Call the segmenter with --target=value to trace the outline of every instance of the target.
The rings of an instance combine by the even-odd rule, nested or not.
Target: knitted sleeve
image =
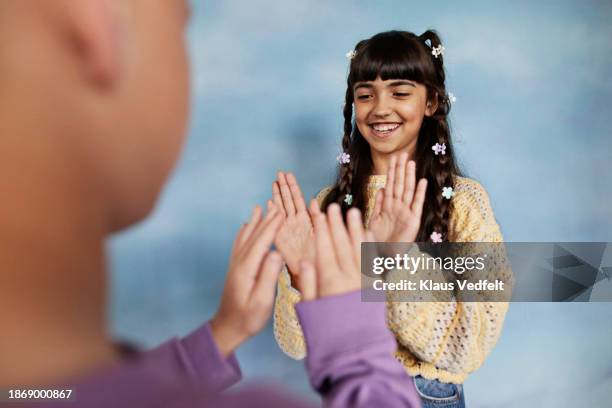
[[[451,299],[445,302],[388,302],[387,306],[389,326],[401,346],[396,355],[410,371],[415,371],[427,378],[437,378],[449,382],[463,382],[469,373],[477,369],[483,362],[498,340],[508,306],[507,302],[459,302]],[[503,238],[492,211],[487,194],[480,184],[472,180],[460,178],[456,184],[451,221],[451,240],[455,242],[502,242]],[[491,280],[501,279],[512,284],[512,274],[503,247],[488,260],[493,267],[488,269],[488,275],[483,277]]]
[[[306,355],[306,347],[303,332],[298,319],[295,308],[295,304],[301,301],[301,295],[299,291],[292,287],[291,280],[287,267],[284,266],[279,278],[274,309],[273,322],[274,336],[282,351],[289,356],[295,359],[303,359]],[[332,187],[326,187],[317,194],[316,198],[320,206],[327,194],[331,191]]]

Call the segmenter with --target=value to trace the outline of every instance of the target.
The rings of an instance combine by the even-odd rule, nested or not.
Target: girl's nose
[[[372,112],[374,116],[381,117],[385,117],[391,114],[392,111],[391,106],[388,102],[386,98],[378,98]]]

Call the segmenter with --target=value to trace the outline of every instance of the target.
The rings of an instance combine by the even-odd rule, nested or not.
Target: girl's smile
[[[384,139],[392,137],[401,126],[403,124],[400,122],[374,122],[367,125],[372,129],[372,133],[376,138]]]

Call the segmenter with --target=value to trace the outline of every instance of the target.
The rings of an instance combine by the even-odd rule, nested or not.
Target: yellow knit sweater
[[[437,379],[443,382],[463,383],[469,374],[479,367],[495,345],[499,337],[508,305],[502,302],[387,302],[387,316],[388,326],[395,335],[398,343],[396,357],[413,377],[418,374],[429,379]],[[503,242],[502,236],[493,214],[486,191],[477,181],[457,176],[452,200],[449,237],[452,242]],[[306,353],[304,337],[293,306],[302,299],[300,293],[291,286],[291,280],[286,267],[279,279],[274,315],[274,332],[277,341],[282,350],[292,358],[303,359]],[[370,176],[367,189],[369,201],[366,214],[366,224],[373,210],[375,192],[386,184],[386,175]],[[511,282],[511,271],[502,260],[503,269],[495,272],[498,277]],[[332,188],[328,187],[317,195],[320,204]]]

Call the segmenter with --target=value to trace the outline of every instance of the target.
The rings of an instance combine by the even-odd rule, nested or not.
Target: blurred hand
[[[217,345],[224,356],[229,355],[243,342],[260,331],[264,326],[271,315],[278,275],[282,267],[282,259],[279,254],[269,250],[282,220],[281,214],[273,208],[262,220],[262,212],[260,207],[256,207],[249,222],[242,226],[235,240],[232,252],[224,290],[219,309],[211,321],[211,331]]]
[[[314,240],[312,223],[310,215],[307,210],[301,190],[294,175],[290,173],[279,172],[276,180],[273,184],[273,201],[268,202],[269,211],[274,207],[282,214],[282,222],[274,243],[279,252],[285,260],[292,279],[292,285],[300,291],[299,276],[299,262],[303,259],[310,260],[314,259]]]
[[[391,157],[388,169],[386,187],[377,191],[374,208],[369,225],[376,242],[415,242],[420,227],[422,212],[427,184],[427,180],[423,178],[416,185],[416,166],[414,161],[408,161],[408,153],[402,153],[398,161],[396,156]]]
[[[317,200],[312,200],[310,207],[314,225],[316,256],[314,262],[306,260],[301,262],[301,280],[303,300],[311,300],[323,297],[342,294],[358,290],[361,286],[360,264],[361,242],[373,240],[371,233],[364,230],[360,211],[355,208],[349,210],[347,217],[348,231],[343,221],[340,206],[335,203],[329,206],[327,216],[320,212]]]

